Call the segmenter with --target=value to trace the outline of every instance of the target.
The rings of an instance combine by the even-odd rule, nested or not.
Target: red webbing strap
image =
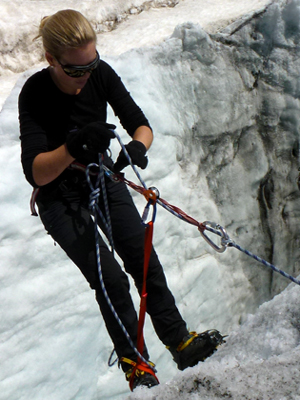
[[[147,294],[146,287],[146,282],[149,264],[152,249],[153,227],[153,221],[149,221],[147,225],[145,230],[144,251],[144,270],[143,283],[140,303],[139,318],[138,324],[137,343],[137,349],[140,354],[143,354],[144,344],[144,340],[143,331],[145,319]],[[135,372],[137,368],[141,369],[155,375],[152,369],[148,367],[145,368],[145,363],[138,358],[137,362],[133,370],[130,380],[129,384],[131,391],[132,389],[133,381],[135,376]]]
[[[136,364],[133,370],[130,380],[129,384],[131,392],[132,390],[133,392],[133,385],[135,374],[135,372],[137,368],[141,371],[143,371],[153,375],[156,379],[158,383],[159,383],[158,379],[151,368],[145,363],[143,362],[138,363],[140,364]]]
[[[198,227],[199,231],[204,232],[206,228],[204,224],[199,222],[195,219],[184,212],[184,211],[177,207],[169,203],[165,200],[161,198],[159,200],[161,204],[165,205],[169,211],[171,210],[178,214],[182,219],[188,223]],[[115,174],[116,178],[123,182],[134,190],[141,194],[142,194],[146,197],[147,197],[147,193],[148,191],[144,188],[135,184],[119,174]]]
[[[137,346],[138,351],[142,354],[143,352],[144,343],[143,330],[145,318],[146,310],[146,303],[147,297],[146,282],[149,264],[152,249],[153,227],[153,221],[149,221],[146,227],[145,235],[144,258],[144,271],[143,284],[140,303],[139,321],[138,325]]]

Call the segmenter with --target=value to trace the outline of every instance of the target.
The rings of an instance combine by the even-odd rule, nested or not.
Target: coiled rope
[[[101,154],[99,154],[99,165],[94,163],[90,164],[86,167],[86,177],[90,189],[89,206],[90,212],[94,219],[95,240],[96,246],[96,256],[99,279],[102,291],[111,311],[118,323],[133,350],[137,356],[138,360],[143,361],[155,374],[156,370],[153,365],[146,360],[141,354],[143,347],[143,334],[144,316],[140,310],[140,318],[142,315],[142,323],[139,323],[138,340],[138,349],[135,345],[121,320],[118,315],[110,299],[106,289],[103,277],[100,255],[100,250],[98,226],[98,215],[102,219],[107,231],[107,235],[111,248],[112,252],[114,252],[114,247],[111,222],[110,217],[107,195],[105,184],[104,167]],[[94,186],[91,179],[91,168],[95,167],[100,169],[98,175]],[[145,278],[144,278],[142,303],[144,314],[146,311],[146,306],[145,299],[147,295],[145,291]],[[98,205],[98,202],[101,191],[104,204],[105,216],[101,211]],[[146,209],[149,209],[151,202],[149,199]],[[154,210],[152,220],[154,220],[155,214]],[[127,156],[130,158],[126,150]],[[130,161],[131,166],[134,167]]]

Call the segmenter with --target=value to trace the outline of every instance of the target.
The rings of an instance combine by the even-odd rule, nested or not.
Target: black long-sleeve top
[[[106,121],[107,115],[107,104],[109,103],[126,131],[132,137],[138,127],[144,125],[150,127],[149,123],[143,112],[134,101],[116,73],[107,63],[101,60],[100,64],[92,74],[84,87],[78,95],[72,95],[66,94],[59,90],[51,78],[49,68],[41,70],[29,78],[23,87],[19,97],[19,113],[21,148],[21,159],[25,176],[29,183],[34,187],[38,187],[34,181],[32,174],[32,164],[35,157],[40,153],[53,150],[65,143],[66,137],[72,130],[79,129],[92,122],[99,121]],[[61,181],[62,175],[48,185],[54,186]],[[95,160],[76,160],[85,164]]]

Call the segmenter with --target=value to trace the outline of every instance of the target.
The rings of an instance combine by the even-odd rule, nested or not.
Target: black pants
[[[80,269],[92,288],[96,293],[96,298],[101,310],[109,334],[114,344],[118,357],[125,357],[136,360],[136,356],[110,309],[100,286],[96,260],[94,223],[89,213],[87,203],[87,196],[82,194],[82,190],[71,185],[71,187],[56,190],[52,193],[47,195],[40,193],[37,202],[41,219],[47,231]],[[144,246],[144,234],[145,230],[135,206],[125,184],[108,181],[106,184],[115,249],[123,261],[125,271],[131,275],[139,292],[141,292],[143,280]],[[161,341],[166,345],[176,346],[188,332],[184,321],[177,308],[172,294],[168,288],[163,270],[154,249],[152,248],[147,279],[147,312],[150,316],[155,330]],[[137,336],[137,317],[129,291],[128,277],[116,260],[100,235],[100,258],[105,286],[111,301],[118,315],[135,344]],[[145,345],[143,356],[148,360],[149,356]],[[100,218],[98,222],[101,230],[106,233]],[[99,204],[103,211],[102,200]]]

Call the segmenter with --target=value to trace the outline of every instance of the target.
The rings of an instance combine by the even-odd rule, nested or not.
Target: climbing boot
[[[149,366],[146,363],[142,362],[137,363],[124,357],[119,360],[123,363],[127,363],[132,366],[125,372],[125,377],[128,382],[131,390],[133,391],[137,386],[142,386],[150,388],[159,384],[158,378],[156,376],[154,370],[155,366],[152,362],[148,361]]]
[[[171,353],[175,362],[176,362],[179,370],[183,370],[189,367],[193,367],[201,361],[202,362],[213,354],[222,343],[225,343],[224,338],[219,331],[215,330],[209,330],[202,333],[191,332],[183,338],[182,342],[176,347],[167,347]]]

